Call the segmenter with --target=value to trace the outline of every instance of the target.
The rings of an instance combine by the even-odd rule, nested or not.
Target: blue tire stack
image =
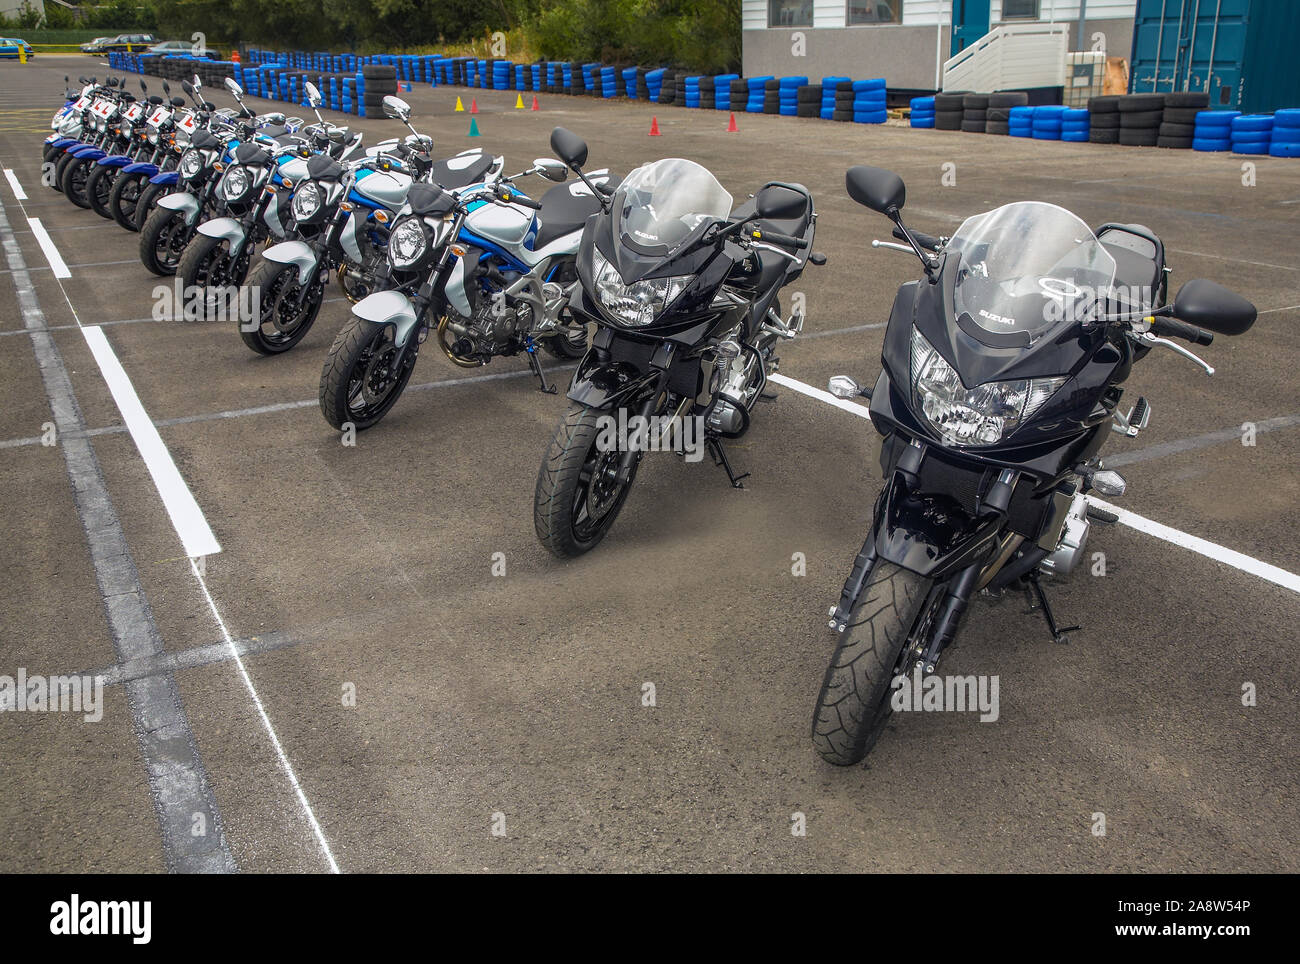
[[[1080,143],[1089,141],[1090,125],[1090,117],[1088,109],[1066,109],[1061,116],[1061,141]]]
[[[616,67],[602,67],[600,71],[601,85],[601,90],[603,98],[612,98],[618,96],[618,73]]]
[[[1238,111],[1205,110],[1196,114],[1194,131],[1193,150],[1205,152],[1228,152],[1231,148],[1231,125],[1233,120],[1242,114]]]
[[[1032,138],[1040,140],[1061,140],[1063,116],[1067,108],[1054,105],[1043,105],[1034,108],[1032,124]]]
[[[1257,114],[1259,115],[1241,115],[1234,118],[1231,123],[1231,149],[1234,154],[1268,154],[1273,130],[1273,115]]]
[[[785,116],[796,116],[798,103],[798,89],[808,83],[808,77],[790,76],[780,78],[778,87],[779,93],[779,114]]]
[[[766,85],[767,81],[776,80],[774,76],[769,75],[761,77],[748,78],[748,89],[747,98],[744,108],[747,113],[762,113],[764,108]]]
[[[825,120],[833,119],[835,108],[837,86],[840,82],[851,81],[850,77],[829,76],[822,79],[822,99],[820,113],[821,118]]]
[[[887,120],[886,97],[886,82],[882,77],[864,80],[853,81],[852,88],[854,94],[853,103],[853,122],[858,123],[884,124]]]
[[[345,113],[354,113],[356,101],[355,92],[355,79],[351,78],[343,78],[341,99],[342,109]]]
[[[492,89],[503,90],[508,88],[512,69],[512,64],[505,61],[496,61],[492,66]]]
[[[714,102],[712,106],[719,110],[727,110],[731,109],[730,85],[733,80],[739,79],[739,74],[723,74],[714,76]]]
[[[935,124],[935,100],[934,96],[912,98],[910,102],[910,123],[913,128],[933,129]]]
[[[1300,157],[1300,109],[1283,109],[1275,112],[1269,154],[1275,157]]]
[[[700,104],[699,76],[688,76],[685,80],[685,101],[684,106],[691,108],[698,108]]]

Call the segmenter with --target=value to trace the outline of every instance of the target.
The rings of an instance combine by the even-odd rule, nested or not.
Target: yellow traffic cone
[[[462,102],[460,97],[457,96],[454,112],[463,112],[465,109]]]
[[[515,107],[517,109],[525,109],[524,103],[522,99],[522,93],[517,96],[517,101]]]

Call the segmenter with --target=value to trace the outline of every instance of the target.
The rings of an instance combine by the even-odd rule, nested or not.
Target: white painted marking
[[[301,805],[331,872],[337,875],[340,871],[327,840],[289,761],[261,701],[234,640],[222,618],[208,589],[203,575],[195,561],[190,559],[192,570],[243,680],[281,764]]]
[[[50,236],[39,219],[29,217],[28,222],[56,278],[71,278],[71,273]]]
[[[1121,523],[1139,531],[1187,549],[1300,594],[1300,576],[1244,554],[1146,518],[1089,495],[1090,503],[1115,513]],[[780,374],[773,374],[769,379],[801,393],[828,403],[863,418],[869,418],[868,408],[835,397],[824,391]]]
[[[19,201],[28,199],[28,196],[12,170],[5,168],[4,173],[9,182],[15,196]]]
[[[98,364],[137,448],[148,469],[187,555],[193,558],[220,553],[221,548],[192,493],[177,469],[153,422],[143,407],[126,373],[99,326],[88,326],[81,329]]]

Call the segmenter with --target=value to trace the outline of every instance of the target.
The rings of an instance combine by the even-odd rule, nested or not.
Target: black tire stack
[[[820,117],[820,110],[822,98],[822,89],[820,84],[809,84],[798,88],[796,94],[796,116],[816,118]]]
[[[960,130],[964,119],[964,92],[953,92],[935,94],[935,129],[944,130]]]
[[[960,129],[965,132],[984,133],[987,125],[987,113],[990,101],[989,95],[985,94],[970,93],[963,96],[963,111]]]
[[[1209,107],[1209,92],[1182,92],[1165,94],[1164,110],[1157,140],[1157,147],[1173,149],[1190,149],[1194,138],[1196,114]]]
[[[729,107],[731,111],[745,111],[749,94],[748,81],[744,78],[731,79],[729,86]]]
[[[780,106],[780,102],[779,79],[771,79],[764,82],[763,113],[768,114],[779,114]]]
[[[1110,144],[1118,144],[1121,118],[1119,111],[1120,95],[1105,95],[1089,98],[1088,105],[1090,128],[1089,139],[1091,143]]]
[[[713,76],[701,76],[699,80],[700,103],[701,109],[714,109],[716,104],[715,93],[715,80]]]
[[[375,116],[382,111],[383,97],[397,94],[397,71],[395,65],[373,64],[363,64],[361,70],[365,85],[363,101],[367,116]],[[490,77],[491,67],[489,63],[488,69]]]
[[[835,86],[835,104],[832,116],[833,121],[849,122],[853,121],[854,113],[854,104],[855,94],[853,90],[853,81],[838,81]]]
[[[678,106],[686,106],[686,81],[687,73],[683,71],[677,74],[674,85],[674,98],[673,103]]]
[[[677,103],[677,72],[670,68],[664,71],[657,103],[671,105]]]
[[[1028,93],[1021,91],[1011,92],[993,93],[988,96],[988,104],[986,115],[985,133],[997,135],[1009,135],[1009,121],[1011,108],[1019,106],[1026,106],[1028,102]]]
[[[1119,125],[1119,144],[1129,146],[1156,146],[1163,117],[1166,95],[1158,93],[1126,95],[1118,99]]]

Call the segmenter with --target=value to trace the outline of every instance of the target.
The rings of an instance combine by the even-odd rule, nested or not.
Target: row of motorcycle
[[[777,347],[803,329],[803,312],[781,313],[780,291],[826,257],[811,250],[817,218],[811,194],[801,184],[770,181],[740,205],[705,167],[678,157],[649,162],[622,176],[587,169],[588,145],[564,127],[551,132],[551,157],[507,176],[504,159],[476,149],[434,160],[432,139],[413,128],[409,104],[387,96],[383,111],[410,132],[364,149],[361,136],[320,117],[318,90],[305,86],[317,122],[249,111],[236,81],[225,82],[238,107],[216,110],[195,77],[182,97],[134,96],[117,78],[69,90],[45,146],[47,182],[74,202],[139,233],[141,262],[157,275],[177,274],[206,318],[244,288],[256,292],[254,318],[239,318],[239,334],[254,352],[273,356],[291,349],[315,322],[331,272],[353,305],[323,365],[321,411],[337,430],[370,428],[396,403],[430,334],[453,365],[474,369],[499,356],[525,354],[542,390],[552,392],[537,351],[576,362],[563,415],[540,465],[533,506],[537,538],[558,557],[580,556],[601,542],[620,513],[645,454],[689,418],[702,427],[704,446],[735,487],[744,487],[723,446],[745,434],[778,366]],[[1043,583],[1069,576],[1084,555],[1090,528],[1118,521],[1096,498],[1122,496],[1127,483],[1099,455],[1109,434],[1137,437],[1153,411],[1144,397],[1123,409],[1123,384],[1149,351],[1168,348],[1212,374],[1214,369],[1175,340],[1201,345],[1249,330],[1257,314],[1250,302],[1208,280],[1189,280],[1171,301],[1163,241],[1143,225],[1112,222],[1095,229],[1053,203],[1017,202],[968,217],[951,237],[927,235],[903,222],[904,182],[889,170],[857,165],[845,175],[848,196],[892,221],[894,239],[871,242],[919,258],[922,275],[896,292],[874,384],[836,375],[827,387],[837,399],[865,399],[880,445],[882,480],[869,529],[827,622],[838,638],[813,715],[812,741],[826,761],[856,763],[873,748],[891,714],[893,690],[915,674],[934,674],[973,600],[1023,591],[1059,644],[1078,626],[1059,627]],[[515,184],[527,175],[556,182],[536,201]],[[610,444],[610,425],[638,428]]]

